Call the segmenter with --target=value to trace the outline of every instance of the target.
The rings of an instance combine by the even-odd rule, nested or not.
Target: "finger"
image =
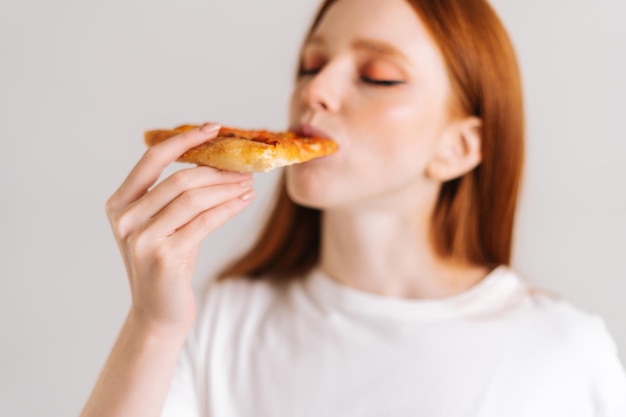
[[[171,236],[174,232],[188,223],[200,214],[244,194],[252,188],[252,180],[247,182],[241,183],[215,185],[187,190],[169,204],[148,223],[145,229],[145,233],[158,239],[159,238]]]
[[[254,190],[252,189],[233,199],[227,201],[217,206],[203,212],[178,230],[170,237],[170,247],[182,252],[188,252],[196,249],[206,237],[211,233],[240,212],[254,200]]]
[[[199,128],[193,129],[175,136],[171,138],[153,146],[148,149],[110,200],[112,205],[123,207],[133,202],[146,193],[149,188],[156,182],[165,168],[188,150],[205,142],[216,137],[219,132],[220,126],[216,124],[205,124]]]
[[[202,188],[220,184],[245,183],[252,181],[252,175],[228,171],[223,171],[208,167],[195,167],[178,171],[165,180],[160,183],[134,203],[129,209],[127,215],[131,219],[147,219],[155,215],[165,208],[166,206],[186,191],[198,188]]]

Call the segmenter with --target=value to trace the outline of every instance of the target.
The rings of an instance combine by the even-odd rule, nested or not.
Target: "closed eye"
[[[385,79],[381,79],[373,78],[366,76],[360,76],[359,78],[362,82],[376,86],[390,87],[402,84],[405,84],[405,81],[399,80]],[[318,74],[321,68],[301,68],[298,72],[298,76],[302,77],[309,76],[313,76]]]
[[[364,82],[368,84],[372,84],[378,86],[393,86],[403,84],[406,82],[399,80],[390,80],[376,79],[370,78],[366,76],[361,76],[360,79]]]

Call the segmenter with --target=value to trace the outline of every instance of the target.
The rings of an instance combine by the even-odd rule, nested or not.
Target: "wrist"
[[[130,334],[147,344],[152,345],[158,345],[164,347],[170,347],[178,350],[184,343],[192,325],[173,325],[159,324],[159,325],[147,323],[143,320],[131,309],[128,315],[125,326]]]

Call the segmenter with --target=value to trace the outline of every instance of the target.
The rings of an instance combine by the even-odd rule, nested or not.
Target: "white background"
[[[209,120],[243,127],[286,128],[287,102],[299,43],[318,0],[202,0],[16,1],[0,0],[0,281],[0,416],[77,416],[110,349],[130,304],[123,267],[103,211],[104,200],[114,191],[143,152],[142,133],[145,129]],[[556,291],[580,307],[605,317],[622,355],[626,359],[626,127],[626,3],[622,0],[499,0],[494,3],[510,31],[520,57],[525,84],[528,121],[528,162],[517,233],[515,266],[532,281]],[[215,233],[204,244],[196,284],[207,278],[233,254],[246,248],[271,197],[276,174],[256,176],[257,200],[244,214]]]

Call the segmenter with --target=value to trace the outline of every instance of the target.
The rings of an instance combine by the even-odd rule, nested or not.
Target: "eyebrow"
[[[398,58],[406,62],[409,62],[407,56],[390,44],[379,40],[364,38],[359,38],[352,42],[351,47],[355,50],[364,50],[375,54],[392,58]],[[317,35],[310,38],[306,41],[305,46],[312,45],[317,45],[324,46],[328,44],[323,37]]]

